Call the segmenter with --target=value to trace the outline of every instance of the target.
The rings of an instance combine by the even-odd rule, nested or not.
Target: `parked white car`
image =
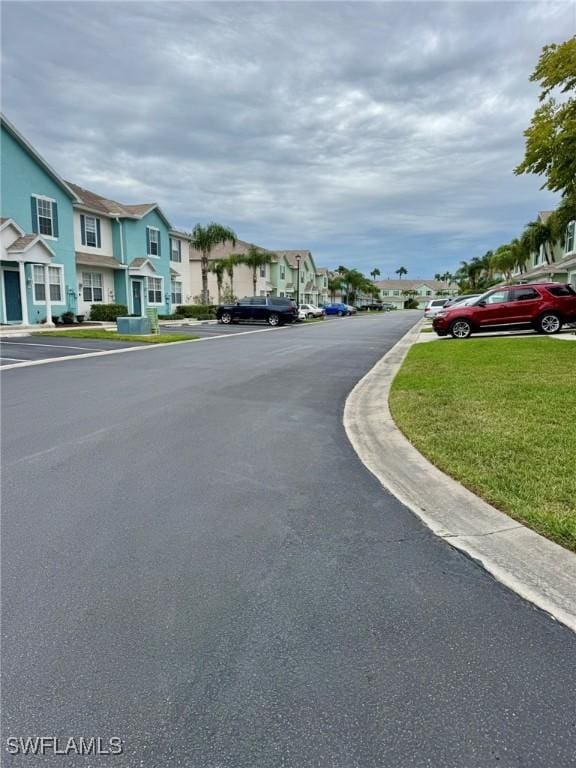
[[[436,314],[442,310],[447,300],[448,299],[445,298],[441,299],[430,300],[426,305],[424,311],[424,318],[433,318]]]
[[[325,313],[323,309],[311,304],[300,304],[299,311],[304,311],[306,318],[314,318],[323,317]]]
[[[472,305],[482,294],[469,294],[467,295],[458,296],[448,300],[444,306],[444,309],[452,308],[456,305],[460,307]]]
[[[351,315],[352,314],[356,314],[357,312],[357,308],[353,306],[349,305],[346,305],[347,308]]]
[[[298,320],[299,322],[304,321],[307,319],[307,314],[305,310],[300,307],[298,310]]]

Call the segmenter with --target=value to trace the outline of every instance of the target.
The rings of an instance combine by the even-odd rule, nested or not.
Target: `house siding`
[[[1,166],[1,217],[11,218],[27,233],[33,233],[37,225],[32,220],[31,197],[35,195],[49,197],[57,203],[58,229],[58,238],[44,238],[55,254],[51,265],[64,267],[62,302],[52,302],[52,315],[59,315],[70,308],[73,312],[76,308],[75,286],[76,282],[76,272],[73,227],[73,214],[72,199],[65,191],[14,136],[2,124],[0,140]],[[33,288],[30,284],[32,275],[31,264],[25,264],[26,290],[29,321],[33,323],[39,323],[46,318],[46,305],[34,303]],[[5,321],[5,308],[2,300],[0,321]],[[14,265],[4,261],[3,265],[6,269],[13,268]]]

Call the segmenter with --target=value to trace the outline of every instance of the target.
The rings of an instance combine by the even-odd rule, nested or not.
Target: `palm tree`
[[[227,258],[220,260],[224,267],[225,272],[228,274],[230,288],[230,292],[233,296],[233,290],[234,268],[238,263],[238,259],[236,255],[232,254]]]
[[[402,266],[397,270],[396,269],[396,274],[398,274],[401,280],[404,275],[408,274],[408,272],[406,268]]]
[[[370,273],[374,281],[377,279],[375,278],[381,275],[381,274],[380,270],[378,268],[374,268]]]
[[[576,220],[576,194],[568,194],[563,197],[557,209],[552,213],[547,222],[551,228],[551,232],[556,242],[560,242],[565,248],[565,239],[568,225],[572,222]]]
[[[257,282],[257,270],[261,267],[272,262],[275,256],[273,252],[262,250],[253,245],[249,245],[248,253],[235,255],[234,256],[237,262],[245,265],[252,269],[253,291],[253,295],[256,296]]]
[[[328,288],[331,297],[331,301],[334,302],[336,293],[342,290],[343,284],[342,277],[337,274],[333,277],[328,279]]]
[[[492,269],[503,274],[507,282],[511,281],[514,270],[519,269],[521,273],[525,268],[525,264],[529,257],[529,252],[525,244],[514,238],[510,243],[500,246],[494,253],[491,260],[491,265]]]
[[[208,276],[209,258],[210,254],[215,247],[231,241],[233,248],[236,244],[237,236],[233,230],[222,225],[213,222],[205,226],[198,224],[193,228],[191,244],[193,248],[201,252],[201,261],[202,291],[201,295],[203,304],[208,304],[209,300],[208,287]]]
[[[553,247],[556,241],[551,228],[549,221],[545,223],[541,221],[532,221],[527,224],[521,237],[521,240],[530,253],[534,252],[538,253],[542,250],[546,263],[551,264],[553,260]]]
[[[209,272],[215,274],[217,282],[218,304],[222,304],[221,300],[222,288],[224,273],[226,266],[225,260],[213,260],[209,265]]]

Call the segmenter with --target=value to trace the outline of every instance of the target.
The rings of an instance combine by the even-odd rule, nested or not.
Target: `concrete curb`
[[[421,323],[417,323],[358,383],[345,401],[344,424],[348,437],[362,462],[392,494],[420,518],[438,536],[476,560],[499,581],[576,632],[576,556],[524,526],[482,500],[434,466],[417,451],[398,429],[389,411],[388,398],[391,385],[409,349],[419,336]]]

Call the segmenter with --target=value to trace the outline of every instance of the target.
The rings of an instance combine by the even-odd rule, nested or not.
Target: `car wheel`
[[[279,315],[275,313],[271,313],[268,318],[268,324],[271,326],[275,327],[279,325]]]
[[[552,312],[548,312],[541,315],[536,322],[536,328],[538,332],[549,335],[558,333],[562,327],[562,320],[558,315]]]
[[[465,319],[461,318],[453,321],[450,327],[450,333],[453,338],[460,339],[466,339],[471,335],[472,331],[472,327],[469,321]]]
[[[224,324],[230,324],[232,321],[232,317],[230,313],[229,312],[225,312],[221,315],[220,322]]]
[[[308,313],[307,315],[307,319],[312,319],[314,318],[314,314],[312,313]]]
[[[339,310],[337,313],[338,317],[342,317],[343,316],[343,312]]]

